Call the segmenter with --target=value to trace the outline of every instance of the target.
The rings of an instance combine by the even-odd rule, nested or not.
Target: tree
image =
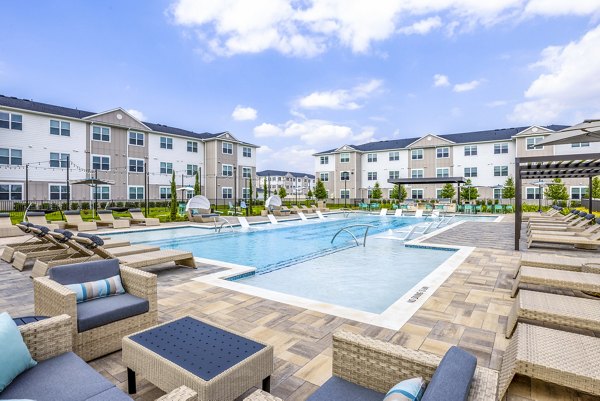
[[[569,195],[566,187],[560,178],[553,178],[552,183],[547,186],[543,194],[549,199],[553,200],[554,205],[559,201],[565,201],[569,199]]]
[[[263,197],[264,202],[266,202],[268,194],[267,180],[268,179],[264,178],[263,185]]]
[[[278,194],[281,199],[283,199],[287,196],[287,192],[284,186],[281,186],[279,189]]]
[[[382,195],[382,191],[378,182],[376,181],[371,193],[371,198],[374,199],[381,199]]]
[[[404,185],[400,184],[401,185],[394,185],[390,193],[390,197],[392,201],[398,200],[399,202],[403,202],[406,198],[407,197],[407,193],[406,189]]]
[[[319,179],[317,179],[317,180],[314,193],[315,198],[319,200],[322,200],[327,198],[327,192],[324,183]]]
[[[471,179],[468,179],[465,184],[461,189],[461,198],[464,200],[472,201],[477,199],[479,196],[478,191],[476,187],[472,186],[472,182]]]
[[[512,205],[512,199],[515,198],[515,186],[514,181],[512,177],[508,177],[506,181],[502,190],[502,198],[506,199],[510,199]]]
[[[201,189],[199,181],[199,175],[198,170],[195,175],[194,192],[194,196],[201,195]]]
[[[308,199],[311,199],[313,197],[313,193],[311,189],[309,189],[306,195]]]
[[[600,177],[597,176],[593,178],[592,183],[592,198],[596,199],[600,199]]]
[[[456,194],[456,190],[452,184],[450,183],[446,183],[442,188],[440,192],[440,197],[445,199],[449,199],[452,200]]]
[[[175,172],[173,171],[172,175],[171,184],[171,196],[170,213],[171,221],[175,221],[177,217],[178,209],[177,199],[176,188],[175,176]]]

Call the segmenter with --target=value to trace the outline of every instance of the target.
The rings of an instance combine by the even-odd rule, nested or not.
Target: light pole
[[[235,166],[233,167],[234,185],[234,207],[238,206],[237,205],[237,166]]]
[[[538,186],[538,212],[541,213],[542,211],[542,187],[546,185],[546,184],[544,181],[540,180],[536,182],[533,184]]]

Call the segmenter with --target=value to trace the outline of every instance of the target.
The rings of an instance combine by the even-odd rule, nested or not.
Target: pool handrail
[[[357,238],[356,237],[349,229],[355,227],[364,227],[366,228],[363,239],[363,247],[367,246],[366,245],[366,239],[368,234],[369,228],[373,228],[376,226],[369,224],[354,224],[343,227],[335,234],[330,242],[330,243],[334,243],[333,242],[338,235],[342,232],[346,232],[350,234],[356,242],[356,246],[360,246]]]

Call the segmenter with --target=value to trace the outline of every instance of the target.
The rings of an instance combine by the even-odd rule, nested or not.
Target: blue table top
[[[49,318],[46,316],[24,316],[26,317],[21,317],[13,318],[13,320],[16,324],[18,326],[24,325],[30,323],[35,322]]]
[[[264,345],[210,325],[190,317],[185,317],[164,325],[151,329],[130,337],[130,339],[206,381],[208,381],[266,347]]]

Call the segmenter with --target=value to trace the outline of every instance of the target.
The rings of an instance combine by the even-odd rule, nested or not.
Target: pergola
[[[457,190],[458,196],[458,204],[460,204],[460,187],[461,183],[465,184],[466,180],[462,177],[429,177],[427,178],[406,178],[388,179],[388,183],[391,183],[395,185],[401,185],[424,184],[443,184],[450,183],[459,185]]]
[[[519,245],[522,221],[522,181],[529,179],[541,180],[547,178],[588,178],[589,182],[589,190],[588,188],[589,201],[588,208],[590,214],[593,210],[592,193],[592,180],[594,176],[600,175],[600,153],[593,153],[591,154],[578,154],[547,156],[523,157],[515,158],[515,195],[516,201],[515,214],[515,250],[519,250]]]

